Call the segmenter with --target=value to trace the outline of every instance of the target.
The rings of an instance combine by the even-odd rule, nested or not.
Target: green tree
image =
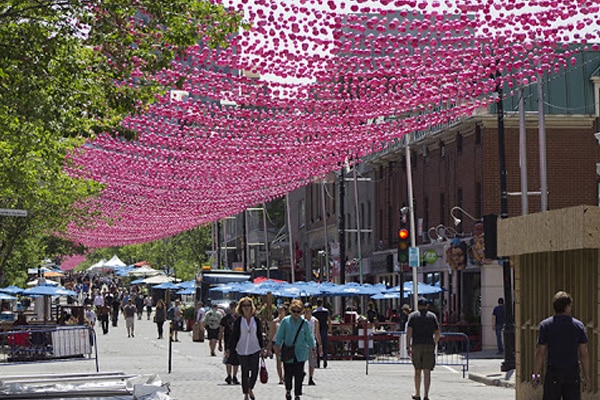
[[[2,0],[0,4],[0,207],[25,209],[29,212],[26,218],[0,217],[0,285],[4,282],[5,269],[12,269],[6,276],[15,280],[22,274],[11,271],[38,264],[41,254],[48,256],[73,253],[81,250],[77,244],[48,239],[64,230],[69,220],[88,225],[98,216],[84,207],[70,207],[74,203],[99,193],[102,187],[96,183],[72,178],[63,171],[69,164],[68,154],[83,144],[84,140],[102,131],[134,139],[134,133],[121,129],[120,124],[126,115],[143,111],[156,95],[182,83],[177,81],[160,83],[153,78],[156,72],[170,64],[176,57],[183,57],[187,47],[201,43],[213,46],[226,46],[229,37],[243,27],[241,16],[209,1],[187,0],[158,1],[154,0],[60,0]]]

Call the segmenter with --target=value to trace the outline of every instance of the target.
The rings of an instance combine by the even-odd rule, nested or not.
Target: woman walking
[[[279,379],[279,384],[284,384],[283,375],[283,364],[281,360],[281,356],[278,348],[275,344],[275,336],[278,329],[283,318],[288,315],[288,304],[284,304],[278,307],[278,314],[277,318],[273,319],[271,322],[270,330],[269,331],[271,335],[270,340],[271,352],[275,353],[276,359],[276,368]]]
[[[302,393],[302,383],[304,376],[304,364],[309,356],[309,349],[315,348],[315,341],[310,326],[304,319],[300,317],[303,311],[303,304],[299,299],[294,299],[290,306],[290,315],[284,318],[281,323],[277,332],[275,342],[276,346],[280,348],[280,353],[283,355],[281,351],[282,345],[294,347],[294,357],[289,360],[283,360],[286,395],[286,400],[291,400],[292,379],[294,382],[294,388],[295,400],[300,400]]]
[[[154,321],[157,325],[158,339],[163,339],[163,325],[166,319],[166,308],[164,303],[162,299],[161,299],[157,301],[155,312]]]
[[[239,316],[235,321],[233,325],[233,329],[227,351],[225,353],[225,357],[228,358],[230,349],[234,349],[238,356],[239,363],[241,367],[242,389],[244,396],[244,400],[255,400],[253,389],[257,380],[259,368],[259,360],[263,347],[263,340],[261,324],[259,319],[254,315],[256,310],[253,302],[250,297],[244,297],[239,302],[235,311]]]

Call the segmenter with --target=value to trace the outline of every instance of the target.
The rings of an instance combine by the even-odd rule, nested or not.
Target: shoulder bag
[[[285,345],[285,340],[282,345],[280,355],[281,353],[281,360],[284,362],[293,361],[295,357],[295,344],[299,333],[304,323],[304,319],[300,325],[297,331],[292,344],[293,345],[289,346]]]

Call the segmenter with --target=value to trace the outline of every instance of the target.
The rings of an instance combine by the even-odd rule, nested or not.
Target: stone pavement
[[[145,318],[137,321],[135,338],[127,338],[124,320],[120,319],[118,328],[110,327],[109,334],[103,335],[100,328],[96,327],[100,372],[120,371],[130,374],[159,375],[162,380],[169,382],[172,399],[179,400],[212,399],[243,399],[240,386],[225,384],[225,367],[222,363],[222,352],[216,358],[209,355],[208,342],[196,343],[191,341],[191,332],[180,332],[179,342],[172,342],[172,370],[169,374],[168,339],[157,340],[156,325]],[[365,375],[365,361],[330,361],[327,369],[316,369],[314,378],[317,386],[305,386],[302,398],[306,400],[317,399],[321,400],[362,398],[383,400],[410,399],[413,392],[413,370],[411,365],[369,365],[369,375]],[[515,399],[515,389],[494,385],[494,374],[504,375],[499,371],[501,359],[476,358],[475,352],[468,371],[482,379],[476,380],[462,377],[462,372],[456,367],[439,366],[432,372],[431,400],[480,400],[486,398],[497,400]],[[43,373],[54,373],[95,372],[95,365],[92,360],[0,366],[2,375],[15,375]],[[270,359],[266,361],[270,376],[267,384],[257,383],[254,392],[258,400],[276,400],[285,398],[283,386],[278,383],[274,360]]]

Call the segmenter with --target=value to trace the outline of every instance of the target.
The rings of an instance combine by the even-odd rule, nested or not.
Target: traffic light
[[[398,262],[402,264],[403,263],[408,263],[409,259],[409,252],[410,242],[409,244],[410,236],[409,232],[406,228],[402,228],[398,230]]]

